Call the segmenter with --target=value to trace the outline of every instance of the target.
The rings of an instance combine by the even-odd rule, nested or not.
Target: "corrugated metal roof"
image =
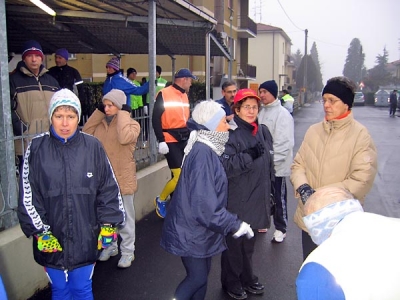
[[[148,19],[149,1],[129,0],[122,1],[118,0],[41,0],[47,5],[57,12],[56,17],[52,17],[38,8],[28,0],[6,0],[7,39],[9,52],[20,53],[25,41],[35,39],[41,44],[45,54],[54,53],[57,48],[67,48],[70,53],[93,53],[102,54],[106,53],[121,54],[148,54],[148,34],[149,28]],[[156,50],[158,55],[193,55],[204,56],[206,52],[206,33],[212,29],[216,20],[188,2],[181,0],[156,0]],[[224,45],[217,32],[213,29],[212,34],[220,41],[220,47],[211,41],[211,56],[224,56],[221,46],[226,52],[230,52]]]

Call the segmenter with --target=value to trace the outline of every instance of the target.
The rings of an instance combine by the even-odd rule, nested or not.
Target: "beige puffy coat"
[[[372,187],[377,170],[377,151],[373,141],[367,129],[353,118],[353,112],[346,117],[338,120],[326,121],[312,125],[308,130],[291,166],[291,174],[290,179],[293,185],[295,191],[295,195],[299,199],[299,194],[296,191],[298,187],[305,183],[309,184],[314,189],[329,186],[335,186],[344,188],[353,194],[356,199],[363,203],[366,195]],[[302,219],[304,215],[302,201],[298,199],[298,203],[294,218],[295,223],[303,230],[307,231]]]
[[[134,155],[134,153],[138,137],[140,133],[140,127],[139,123],[131,118],[129,112],[120,109],[109,125],[108,125],[105,119],[105,114],[96,109],[84,126],[82,131],[86,133],[91,134],[98,138],[102,144],[110,161],[122,194],[123,195],[133,194],[137,189],[136,166]]]

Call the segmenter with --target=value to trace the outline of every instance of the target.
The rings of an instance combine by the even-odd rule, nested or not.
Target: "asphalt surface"
[[[96,266],[93,281],[94,299],[99,300],[168,300],[172,299],[176,287],[186,274],[179,258],[167,253],[159,246],[160,236],[163,220],[159,219],[154,212],[137,223],[136,231],[136,244],[135,259],[129,269],[119,269],[117,265],[119,255],[106,262],[98,262]],[[400,117],[389,118],[388,108],[369,107],[365,106],[353,108],[355,118],[368,128],[378,149],[378,173],[373,187],[365,202],[365,210],[393,217],[400,217],[400,175],[398,171],[400,164],[399,142],[400,132]],[[289,221],[287,237],[283,243],[277,244],[270,242],[274,230],[273,226],[267,233],[258,234],[254,259],[255,274],[259,276],[259,281],[265,285],[265,293],[261,296],[249,295],[247,299],[272,300],[291,300],[296,299],[295,279],[302,263],[301,232],[293,222],[293,215],[295,210],[296,202],[293,196],[293,188],[288,180],[288,207]],[[303,107],[295,113],[295,146],[294,153],[296,153],[309,126],[322,120],[324,115],[322,104],[316,102]],[[231,298],[224,293],[220,284],[220,256],[214,256],[209,279],[206,300],[226,300]],[[51,292],[47,289],[34,296],[30,300],[51,299]]]

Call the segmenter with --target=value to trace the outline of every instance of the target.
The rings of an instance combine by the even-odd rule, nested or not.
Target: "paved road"
[[[96,300],[172,300],[175,288],[184,276],[185,272],[179,258],[165,252],[159,246],[160,234],[163,221],[153,213],[137,223],[136,259],[130,268],[122,270],[117,267],[119,256],[113,257],[108,262],[99,262],[96,266],[93,281],[94,295]],[[365,210],[389,216],[400,217],[400,175],[398,171],[400,164],[399,142],[400,132],[400,118],[389,118],[388,108],[364,107],[354,107],[354,117],[368,128],[376,143],[379,155],[379,171],[373,189],[366,199]],[[296,201],[294,200],[292,187],[289,182],[288,191],[289,226],[287,237],[283,244],[274,244],[270,242],[274,230],[272,227],[267,234],[259,234],[254,257],[255,272],[266,288],[265,294],[261,296],[249,295],[248,299],[271,300],[296,300],[295,279],[302,260],[300,231],[292,221]],[[295,115],[295,153],[299,147],[306,131],[310,125],[323,119],[322,105],[318,101],[300,109]],[[222,290],[220,286],[220,257],[216,255],[213,259],[206,300],[226,300],[231,299]],[[52,299],[48,290],[30,299]]]

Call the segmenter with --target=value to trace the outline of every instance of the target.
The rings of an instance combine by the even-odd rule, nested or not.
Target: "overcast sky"
[[[291,39],[292,43],[292,54],[299,49],[303,55],[305,51],[305,38],[304,29],[308,29],[308,55],[314,41],[316,42],[324,84],[330,77],[341,76],[350,43],[353,38],[358,38],[362,44],[365,55],[365,65],[368,69],[374,67],[377,54],[382,54],[385,46],[389,54],[389,62],[400,59],[399,51],[400,43],[400,0],[288,0],[250,0],[249,16],[257,23],[262,23],[282,28]]]

